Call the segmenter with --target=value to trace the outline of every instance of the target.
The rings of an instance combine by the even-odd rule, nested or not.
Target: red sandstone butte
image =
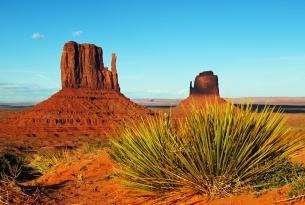
[[[194,84],[194,88],[192,85],[192,80],[190,83],[190,96],[193,95],[202,95],[206,96],[210,95],[215,96],[219,96],[218,77],[211,71],[204,71],[206,72],[201,72],[200,74],[196,76]]]
[[[116,55],[112,53],[111,72],[104,65],[102,48],[96,46],[92,44],[80,44],[70,41],[64,45],[61,60],[61,69],[62,89],[46,100],[37,104],[31,109],[19,112],[10,116],[5,119],[0,121],[0,132],[7,136],[57,136],[59,135],[64,136],[87,135],[93,136],[102,135],[114,130],[119,126],[124,126],[127,121],[132,120],[136,120],[142,117],[153,115],[152,111],[134,103],[127,98],[120,92],[116,64]]]
[[[112,56],[112,71],[110,71],[104,66],[103,57],[103,52],[102,48],[98,47],[93,44],[78,44],[75,42],[71,41],[65,44],[62,52],[61,63],[61,72],[62,88],[85,88],[94,89],[111,90],[115,90],[119,91],[118,80],[116,70],[116,56],[114,53]]]
[[[201,106],[208,102],[209,103],[221,103],[225,102],[219,95],[218,76],[216,75],[211,71],[205,71],[200,73],[196,77],[194,83],[194,87],[191,80],[190,85],[189,97],[183,100],[176,106],[175,110],[178,114],[192,107],[193,106]]]

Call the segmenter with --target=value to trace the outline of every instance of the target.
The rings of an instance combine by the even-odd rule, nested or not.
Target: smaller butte
[[[176,113],[180,113],[192,107],[193,106],[199,106],[203,105],[208,102],[209,103],[224,103],[225,101],[220,97],[219,93],[218,76],[213,73],[213,71],[205,71],[200,73],[195,77],[194,86],[193,85],[191,80],[190,85],[189,97],[183,100],[176,106],[175,111]]]
[[[199,95],[208,96],[210,95],[215,96],[219,96],[218,78],[217,75],[214,75],[213,71],[205,71],[196,76],[194,84],[194,88],[192,85],[192,80],[190,83],[190,96],[195,95]]]

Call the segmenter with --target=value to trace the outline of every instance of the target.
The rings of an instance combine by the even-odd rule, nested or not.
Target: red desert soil
[[[44,199],[45,204],[83,204],[81,205],[100,204],[106,205],[115,204],[119,205],[136,204],[164,204],[166,201],[158,202],[153,198],[134,197],[140,194],[133,191],[128,191],[122,186],[114,175],[114,165],[109,156],[106,148],[99,153],[92,155],[81,155],[58,165],[50,170],[40,178],[27,184],[35,185],[40,184],[44,186],[51,186],[55,187],[53,191],[49,191],[48,197]],[[221,199],[208,200],[201,196],[195,196],[184,202],[178,202],[175,204],[186,204],[233,205],[255,205],[259,204],[264,205],[275,204],[276,201],[285,200],[289,187],[287,186],[279,189],[275,189],[265,192],[261,195],[257,196],[253,193],[245,193],[234,196]],[[87,137],[76,137],[66,141],[61,137],[53,137],[43,138],[27,137],[19,140],[25,139],[29,141],[23,141],[24,145],[31,146],[35,149],[38,144],[43,143],[55,144],[57,143],[63,146],[67,143],[76,144],[85,139],[94,141],[89,143],[95,143],[93,138]],[[291,128],[293,132],[300,132],[305,133],[305,114],[284,114],[288,117],[287,126]],[[305,150],[303,150],[292,160],[305,163]],[[183,194],[176,194],[170,199],[176,199]],[[293,204],[305,204],[304,200]],[[284,202],[277,204],[287,204]]]
[[[14,113],[13,111],[5,110],[0,110],[0,120],[3,119],[7,118],[8,116]]]
[[[33,137],[37,136],[60,135],[76,136],[81,135],[102,135],[107,133],[116,126],[122,125],[128,120],[132,120],[149,115],[151,111],[130,101],[128,98],[116,91],[104,91],[85,89],[70,89],[66,88],[61,90],[46,100],[36,105],[32,109],[18,112],[14,115],[10,115],[7,119],[1,121],[0,126],[0,130],[4,135],[13,136],[33,135]]]
[[[174,204],[176,203],[164,203],[167,201],[158,202],[153,197],[149,198],[134,197],[139,195],[139,193],[132,191],[128,191],[121,185],[116,177],[114,177],[114,165],[109,156],[107,150],[103,150],[94,155],[85,155],[63,163],[53,168],[40,178],[30,183],[32,185],[42,184],[48,186],[58,186],[58,189],[48,194],[49,197],[45,199],[45,204],[83,204],[81,205],[100,204],[106,205],[115,204],[121,205],[134,204]],[[198,195],[189,198],[183,202],[179,201],[175,204],[199,204],[220,205],[255,205],[253,204],[268,205],[273,204],[277,201],[283,200],[287,196],[288,186],[281,188],[267,191],[258,196],[252,193],[246,194],[240,194],[235,196],[218,199],[209,200],[206,198]],[[182,194],[176,194],[169,199],[173,200],[182,196]],[[303,204],[302,201],[294,204]],[[285,203],[276,203],[279,204],[287,204]]]
[[[58,165],[50,170],[40,178],[30,183],[32,185],[38,184],[49,185],[58,185],[58,189],[48,194],[50,197],[45,199],[45,204],[83,204],[81,205],[100,204],[106,205],[115,204],[119,205],[136,204],[166,204],[165,201],[160,202],[153,198],[144,198],[138,197],[140,194],[134,191],[127,191],[114,175],[115,171],[115,166],[108,153],[107,147],[95,154],[90,155],[81,155]],[[260,196],[253,193],[243,193],[235,196],[218,199],[209,200],[201,196],[194,196],[183,202],[178,202],[175,204],[181,204],[188,205],[192,204],[215,205],[254,205],[287,204],[286,202],[274,203],[286,199],[289,188],[289,186],[264,192]],[[285,114],[288,117],[287,126],[299,132],[305,133],[305,114]],[[305,150],[303,150],[292,160],[305,163]],[[173,200],[183,195],[179,193],[170,198]],[[305,201],[299,201],[294,205],[301,204],[305,204]],[[166,203],[170,205],[175,203]]]
[[[18,146],[26,146],[28,150],[33,148],[36,150],[40,149],[47,150],[50,146],[57,147],[61,147],[68,146],[73,147],[79,145],[79,137],[85,140],[106,142],[109,134],[115,131],[118,126],[123,127],[129,121],[136,120],[154,113],[148,109],[134,103],[118,92],[114,91],[103,91],[84,89],[70,89],[66,88],[58,92],[46,100],[38,104],[31,109],[17,112],[0,121],[0,147],[8,143]]]

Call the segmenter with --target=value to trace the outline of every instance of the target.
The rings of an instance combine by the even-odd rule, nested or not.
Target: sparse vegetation
[[[290,187],[290,192],[289,190],[288,196],[291,198],[293,198],[301,196],[305,197],[305,177],[303,176],[301,177],[300,177],[294,181],[293,182]]]
[[[46,172],[53,167],[61,163],[69,163],[70,160],[78,156],[88,155],[92,154],[96,154],[101,150],[110,145],[100,143],[94,144],[85,143],[83,146],[75,150],[64,150],[57,152],[53,153],[49,153],[35,154],[28,157],[29,164],[27,165],[30,167],[37,170],[41,173],[45,173]]]
[[[185,119],[180,122],[177,128],[173,127],[169,122],[162,117],[151,119],[126,129],[120,138],[112,140],[112,156],[118,165],[118,174],[126,186],[142,191],[162,192],[167,191],[176,191],[183,188],[192,192],[212,196],[224,196],[241,190],[252,185],[263,187],[265,183],[283,184],[284,179],[274,179],[267,174],[279,169],[277,164],[304,147],[303,136],[290,136],[288,129],[284,126],[285,120],[282,113],[275,113],[269,107],[265,107],[260,113],[252,112],[251,105],[245,105],[237,108],[232,104],[228,103],[223,105],[215,104],[207,104],[201,109],[194,109],[188,113]],[[283,175],[288,172],[283,171]]]
[[[31,156],[29,160],[31,162],[27,165],[34,169],[38,170],[40,173],[44,173],[54,166],[64,161],[68,158],[69,154],[69,152],[67,151],[62,151],[54,153],[35,154]]]
[[[8,178],[17,179],[24,165],[23,159],[22,157],[10,152],[3,150],[5,151],[0,152],[0,180],[6,177]]]
[[[295,181],[301,177],[305,177],[305,169],[303,164],[299,163],[293,163],[288,161],[288,159],[283,159],[283,160],[275,164],[275,166],[270,169],[270,170],[263,174],[252,183],[252,186],[258,191],[265,189],[280,187],[284,185]]]
[[[32,189],[21,186],[19,182],[20,175],[21,175],[25,168],[24,162],[24,158],[20,156],[10,152],[2,151],[0,155],[0,204],[21,204],[25,205],[30,204],[34,205],[35,204],[40,204],[40,199],[41,193],[39,188]]]

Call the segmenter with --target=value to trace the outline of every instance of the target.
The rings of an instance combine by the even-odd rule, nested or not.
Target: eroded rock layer
[[[31,109],[19,112],[2,121],[2,126],[0,126],[0,130],[2,134],[13,135],[41,136],[52,135],[69,135],[73,136],[82,135],[103,135],[112,130],[125,125],[126,122],[130,120],[134,120],[153,114],[150,110],[136,104],[131,101],[123,95],[115,91],[100,91],[88,89],[70,89],[66,88],[61,90],[46,100],[38,104]]]

